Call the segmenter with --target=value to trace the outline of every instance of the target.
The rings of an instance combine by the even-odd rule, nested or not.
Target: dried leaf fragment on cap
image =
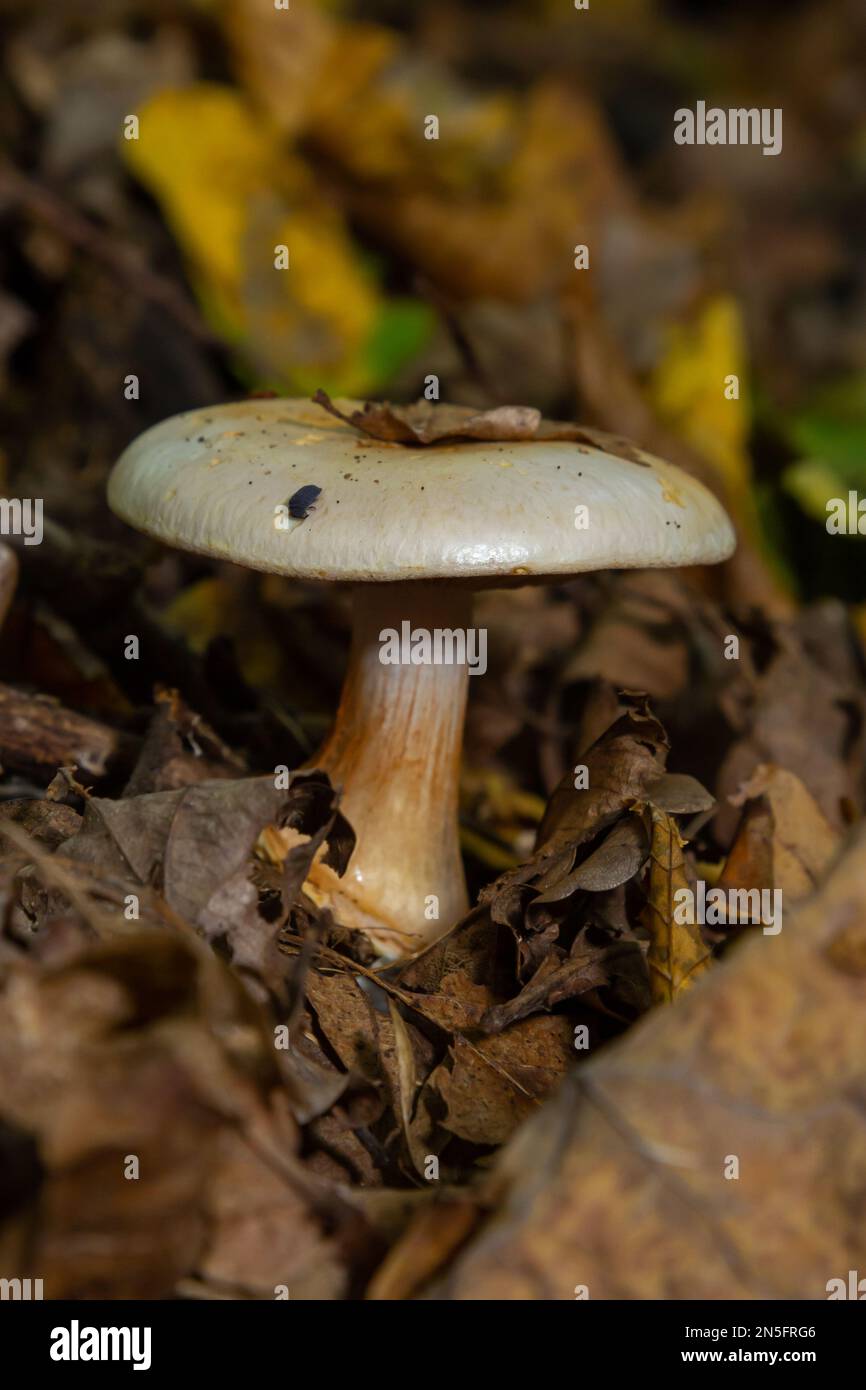
[[[346,414],[335,406],[326,392],[319,389],[311,399],[333,415],[373,438],[386,442],[412,446],[427,446],[443,442],[554,441],[582,443],[642,466],[648,466],[636,446],[627,440],[590,427],[572,423],[545,420],[536,408],[509,404],[480,412],[470,407],[421,400],[409,406],[394,406],[387,402],[365,404],[363,409]]]

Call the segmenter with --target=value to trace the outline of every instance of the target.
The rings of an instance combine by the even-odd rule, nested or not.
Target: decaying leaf
[[[390,1101],[397,1116],[408,1121],[414,1103],[413,1078],[429,1062],[430,1052],[425,1038],[400,1018],[399,1034],[390,1011],[381,1012],[382,996],[378,988],[347,970],[332,972],[313,970],[306,981],[307,997],[327,1042],[346,1070],[364,1078],[379,1088],[383,1105]],[[407,1046],[413,1050],[414,1057],[409,1056]]]
[[[324,861],[339,874],[344,870],[354,842],[353,833],[337,808],[337,797],[325,773],[316,771],[293,774],[287,789],[276,788],[273,776],[197,783],[177,789],[118,799],[90,798],[81,828],[63,848],[70,857],[100,863],[143,884],[157,883],[169,907],[185,920],[197,925],[212,939],[225,938],[246,969],[258,966],[266,975],[265,948],[275,932],[259,914],[259,894],[252,880],[254,849],[265,826],[287,827],[303,841],[285,855],[282,876],[276,880],[285,893],[284,914],[292,907],[316,852],[325,844]]]
[[[417,1172],[424,1177],[426,1158],[426,1146],[419,1142],[417,1130],[412,1123],[418,1085],[416,1054],[417,1048],[413,1043],[409,1029],[393,999],[388,997],[389,1014],[394,1031],[397,1061],[397,1077],[399,1088],[397,1107],[408,1152]]]
[[[571,1300],[582,1285],[593,1299],[826,1299],[828,1278],[866,1265],[866,1238],[858,1201],[850,1198],[866,1186],[866,1136],[858,1107],[850,1102],[863,1088],[866,1063],[866,834],[861,827],[814,896],[800,907],[777,937],[756,936],[673,1010],[656,1010],[625,1039],[571,1074],[553,1100],[513,1138],[477,1199],[496,1212],[426,1293],[436,1299]],[[738,1181],[729,1180],[735,1158]]]
[[[652,805],[649,809],[652,833],[646,907],[642,919],[651,938],[647,960],[652,996],[656,1002],[669,1003],[677,999],[682,992],[690,988],[709,967],[711,954],[703,941],[694,913],[683,899],[677,900],[678,893],[691,894],[683,853],[683,842],[675,823],[668,813]]]
[[[480,1040],[477,1045],[462,1037],[455,1041],[450,1065],[439,1068],[429,1083],[438,1090],[447,1107],[442,1125],[457,1136],[474,1144],[491,1146],[503,1143],[564,1075],[573,1058],[573,1035],[568,1020],[559,1016],[538,1016],[518,1022],[502,1033]]]
[[[592,447],[643,466],[649,466],[636,447],[628,441],[593,428],[570,423],[544,420],[537,409],[521,406],[502,406],[480,412],[467,407],[435,403],[421,400],[410,406],[394,406],[388,403],[366,403],[363,410],[354,410],[347,416],[335,406],[326,392],[319,389],[312,399],[330,413],[367,435],[384,442],[415,446],[426,446],[444,443],[492,441],[570,441]]]
[[[578,942],[568,957],[562,960],[553,952],[544,958],[533,976],[518,994],[505,1004],[491,1006],[484,1011],[481,1022],[484,1031],[493,1034],[500,1032],[514,1022],[542,1010],[548,1010],[565,1001],[608,982],[607,952],[589,946],[584,942]]]
[[[580,844],[610,823],[632,802],[645,800],[649,786],[656,784],[663,772],[668,749],[668,738],[643,697],[620,695],[624,711],[581,758],[578,766],[586,769],[578,779],[573,772],[568,772],[552,795],[538,832],[537,850],[548,855],[565,843]]]
[[[425,1206],[412,1220],[407,1236],[396,1246],[393,1254],[378,1269],[367,1290],[366,1298],[373,1301],[403,1299],[413,1296],[448,1258],[456,1253],[480,1221],[479,1207],[472,1201],[455,1195]]]
[[[650,801],[656,808],[671,814],[690,814],[708,811],[714,806],[714,799],[706,789],[691,775],[679,773],[665,773],[658,782],[650,785],[647,794]]]
[[[764,653],[757,669],[722,694],[725,712],[737,735],[721,766],[717,789],[720,797],[734,795],[763,762],[776,765],[796,774],[835,830],[845,828],[862,802],[863,744],[866,714],[856,660],[851,653],[849,624],[843,607],[834,601],[802,614],[794,624],[782,625],[754,616],[747,630],[757,651]]]
[[[362,226],[459,299],[490,299],[523,304],[549,293],[559,293],[570,278],[576,225],[601,234],[606,215],[615,215],[628,197],[614,146],[595,102],[583,90],[546,76],[516,100],[510,93],[472,104],[479,113],[455,167],[450,168],[443,157],[436,161],[434,177],[418,182],[414,156],[424,114],[411,99],[413,71],[404,58],[404,89],[409,92],[408,110],[394,131],[391,82],[382,97],[367,71],[345,73],[345,101],[365,118],[349,127],[341,111],[317,112],[316,142],[347,171],[349,205]],[[344,36],[344,69],[351,69],[364,31]],[[393,62],[393,46],[373,45],[372,67]],[[468,109],[464,98],[442,123],[443,134]],[[448,148],[445,138],[423,149],[427,168],[435,158],[437,143]]]
[[[304,1198],[275,1164],[268,1163],[243,1135],[228,1130],[220,1133],[211,1159],[213,1175],[207,1190],[205,1245],[194,1271],[203,1288],[194,1291],[217,1297],[273,1299],[282,1286],[291,1300],[332,1300],[346,1295],[347,1271],[336,1240],[325,1233]]]
[[[479,1028],[485,1012],[485,1005],[473,987],[477,982],[462,968],[458,967],[446,970],[437,981],[437,989],[433,992],[413,993],[407,996],[420,1013],[445,1031],[453,1033]]]
[[[205,1234],[198,1197],[209,1177],[211,1144],[220,1130],[247,1122],[263,1105],[268,1077],[276,1079],[266,1037],[243,990],[204,947],[197,951],[177,936],[151,930],[91,948],[53,969],[22,961],[4,972],[0,1013],[0,1117],[37,1141],[41,1172],[39,1186],[28,1199],[29,1220],[22,1225],[18,1267],[39,1269],[47,1297],[165,1297],[201,1251]],[[136,1182],[129,1180],[129,1165],[134,1157]],[[18,1025],[23,1012],[29,1020],[26,1031]]]
[[[430,1076],[428,1085],[439,1094],[447,1109],[441,1125],[453,1134],[471,1143],[487,1146],[502,1143],[564,1073],[573,1056],[573,1035],[569,1022],[565,1017],[539,1015],[516,1023],[493,1035],[455,1036],[449,1055]],[[483,986],[474,985],[465,978],[448,980],[445,987],[473,1000],[486,1012],[492,1002],[489,991]]]
[[[668,571],[651,570],[623,573],[608,593],[589,630],[571,651],[560,678],[564,686],[574,681],[600,679],[617,689],[625,687],[643,690],[654,700],[673,698],[682,691],[690,677],[690,625],[694,625],[698,614],[694,600],[689,601]]]
[[[793,904],[811,891],[837,850],[840,838],[796,774],[779,767],[761,765],[732,801],[745,807],[743,820],[720,877],[719,886],[725,889],[755,889],[772,888],[781,892],[786,903]]]
[[[666,735],[642,697],[622,696],[622,712],[582,757],[579,767],[566,775],[551,796],[537,833],[536,849],[527,863],[504,874],[481,893],[481,901],[489,906],[493,921],[514,926],[530,909],[537,914],[537,906],[565,901],[579,891],[605,891],[635,874],[646,856],[647,836],[635,820],[615,824],[630,805],[647,800],[648,788],[660,782],[668,746]],[[611,842],[598,837],[613,826]],[[590,851],[581,853],[582,847],[591,843]]]
[[[603,892],[618,886],[634,877],[644,865],[649,849],[649,841],[642,819],[636,815],[626,815],[614,825],[597,846],[568,873],[562,876],[560,863],[556,862],[538,881],[537,886],[542,891],[534,901],[534,905],[559,901],[580,890]]]

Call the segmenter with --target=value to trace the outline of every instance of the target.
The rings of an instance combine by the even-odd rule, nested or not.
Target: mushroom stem
[[[349,665],[334,730],[313,762],[343,788],[342,808],[356,831],[357,843],[343,879],[318,862],[311,875],[313,888],[324,895],[339,921],[366,932],[381,955],[391,960],[415,953],[444,933],[469,908],[457,824],[460,759],[468,677],[467,664],[407,664],[407,634],[465,631],[471,621],[472,597],[467,587],[417,582],[360,584],[355,587],[353,634]],[[388,664],[386,642],[392,633],[402,640],[402,664]]]

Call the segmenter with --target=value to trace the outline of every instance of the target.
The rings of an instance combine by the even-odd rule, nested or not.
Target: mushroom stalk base
[[[320,861],[312,869],[308,886],[344,925],[365,931],[381,956],[393,961],[418,952],[448,930],[469,908],[458,837],[459,772],[469,666],[439,662],[411,665],[411,655],[423,656],[422,642],[445,633],[439,655],[451,650],[451,633],[465,633],[471,621],[471,593],[457,586],[412,583],[356,585],[351,655],[335,727],[312,764],[325,770],[343,791],[342,808],[355,830],[358,842],[342,879]],[[402,658],[397,665],[386,659],[397,654]]]

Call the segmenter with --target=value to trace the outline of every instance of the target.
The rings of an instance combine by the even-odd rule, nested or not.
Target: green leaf
[[[378,385],[385,386],[402,366],[420,352],[432,333],[436,317],[428,305],[408,299],[393,300],[385,305],[373,328],[364,350],[365,363],[370,375]]]
[[[822,390],[788,425],[786,433],[801,457],[785,471],[782,481],[787,492],[794,497],[807,514],[822,521],[826,519],[826,503],[831,498],[845,495],[849,489],[866,491],[866,376],[841,379]]]

